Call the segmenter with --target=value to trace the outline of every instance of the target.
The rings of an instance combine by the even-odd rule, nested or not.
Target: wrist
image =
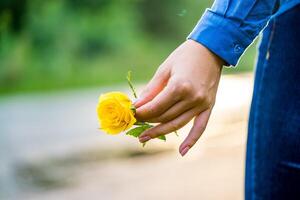
[[[226,61],[224,60],[219,56],[212,51],[208,48],[200,43],[192,39],[188,39],[187,42],[192,44],[195,45],[199,46],[201,48],[205,49],[211,58],[214,62],[215,63],[220,67],[221,70],[223,66],[226,65]]]

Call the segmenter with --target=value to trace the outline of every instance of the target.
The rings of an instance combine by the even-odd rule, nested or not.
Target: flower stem
[[[137,98],[137,95],[134,87],[131,81],[131,71],[128,71],[127,76],[127,81],[132,91],[135,98]]]

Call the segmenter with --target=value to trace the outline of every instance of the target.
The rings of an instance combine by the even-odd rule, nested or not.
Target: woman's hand
[[[145,131],[139,138],[141,142],[145,142],[153,138],[170,133],[179,129],[188,123],[191,119],[195,118],[193,126],[188,135],[179,148],[179,151],[183,157],[188,151],[197,141],[204,131],[214,104],[223,62],[220,58],[211,52],[204,46],[192,40],[188,40],[180,46],[164,61],[155,74],[142,93],[140,98],[134,103],[137,108],[136,115],[138,119],[143,121],[159,123],[158,125]]]

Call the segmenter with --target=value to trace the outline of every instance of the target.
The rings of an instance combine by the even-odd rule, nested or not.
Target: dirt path
[[[239,200],[243,199],[243,183],[245,147],[248,109],[252,90],[252,78],[250,75],[224,76],[221,82],[217,102],[211,120],[205,133],[199,142],[186,157],[181,158],[176,149],[188,131],[190,124],[181,130],[179,139],[174,135],[168,136],[167,143],[157,141],[150,144],[143,150],[135,139],[124,136],[113,137],[100,133],[97,129],[97,123],[94,111],[98,94],[104,90],[93,90],[49,95],[25,96],[12,97],[0,100],[0,114],[2,143],[7,149],[6,153],[2,151],[3,159],[6,163],[0,173],[0,177],[7,177],[1,180],[15,179],[8,188],[7,198],[16,199],[48,200],[65,199],[98,199],[109,200],[128,199],[132,200],[139,199],[172,199]],[[13,176],[7,178],[8,172]],[[164,153],[154,153],[159,150]],[[4,181],[2,185],[7,185]],[[13,189],[9,187],[17,187]]]

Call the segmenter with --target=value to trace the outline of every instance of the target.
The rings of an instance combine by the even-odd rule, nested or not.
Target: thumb
[[[137,108],[147,103],[153,99],[156,95],[160,93],[167,84],[168,81],[170,76],[170,72],[168,68],[161,66],[156,72],[145,88],[141,93],[140,97],[138,98],[134,104],[135,107]]]

